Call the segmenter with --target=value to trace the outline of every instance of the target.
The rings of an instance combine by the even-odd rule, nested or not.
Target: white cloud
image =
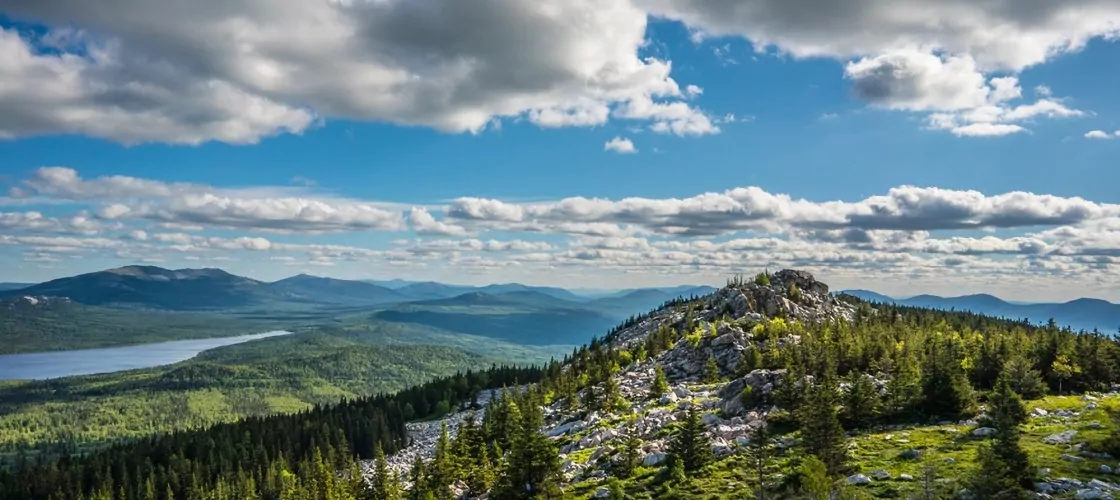
[[[635,147],[632,141],[626,138],[614,137],[614,138],[606,142],[604,146],[604,151],[613,151],[622,154],[631,154],[639,152]]]
[[[52,26],[39,40],[5,30],[0,41],[0,70],[19,84],[0,96],[0,131],[11,137],[47,133],[80,133],[125,142],[161,141],[192,144],[210,140],[249,144],[272,134],[303,131],[321,116],[431,127],[450,132],[477,132],[500,123],[497,119],[523,117],[543,127],[603,125],[610,117],[650,121],[679,134],[713,133],[654,113],[611,113],[612,108],[633,106],[632,101],[670,100],[673,114],[692,114],[685,122],[698,123],[703,115],[679,100],[688,96],[670,76],[669,62],[637,56],[645,41],[648,14],[628,0],[546,0],[529,4],[518,0],[485,0],[481,3],[437,0],[423,4],[393,1],[357,2],[231,0],[216,8],[171,9],[142,0],[125,0],[108,10],[77,0],[44,0],[7,6],[5,13]],[[50,52],[34,49],[61,33],[76,34]]]
[[[1088,139],[1099,139],[1104,140],[1113,138],[1114,136],[1106,132],[1099,130],[1094,130],[1084,134],[1084,137]],[[1115,136],[1120,138],[1120,132]]]
[[[465,228],[441,221],[437,221],[426,209],[420,208],[411,208],[408,218],[414,231],[419,234],[431,234],[449,236],[464,236],[470,234]]]
[[[900,48],[915,47],[934,49],[944,53],[970,56],[982,71],[1001,70],[1018,71],[1064,53],[1080,50],[1091,38],[1116,35],[1120,30],[1120,5],[1111,0],[1061,0],[1049,2],[979,2],[971,0],[816,0],[792,3],[780,0],[638,0],[654,13],[683,21],[691,27],[715,36],[728,35],[746,37],[758,47],[774,46],[797,57],[828,57],[847,59],[884,54]]]
[[[35,171],[25,183],[28,189],[39,195],[65,199],[99,201],[104,203],[97,211],[98,218],[114,220],[139,219],[165,224],[219,228],[252,229],[272,232],[317,233],[370,230],[396,231],[405,229],[403,214],[380,204],[309,196],[283,188],[223,190],[203,185],[167,182],[123,176],[111,176],[85,180],[75,170],[64,167],[45,167]]]
[[[1040,117],[1063,118],[1082,116],[1084,112],[1067,107],[1058,100],[1046,98],[1031,103],[1012,106],[1009,102],[1022,98],[1022,91],[1017,77],[1011,76],[986,79],[970,56],[941,56],[914,50],[898,50],[880,56],[864,58],[846,65],[846,76],[853,81],[853,91],[856,96],[878,107],[903,111],[933,112],[927,119],[931,129],[949,131],[958,136],[984,137],[1008,135],[1028,131],[1020,123]]]

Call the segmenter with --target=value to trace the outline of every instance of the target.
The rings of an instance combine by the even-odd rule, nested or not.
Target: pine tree
[[[709,356],[705,365],[702,377],[702,383],[709,384],[720,382],[720,371],[717,361],[711,356]]]
[[[1006,376],[1013,390],[1024,399],[1036,399],[1045,395],[1046,389],[1045,384],[1040,374],[1024,356],[1014,356],[1006,361],[1003,372]]]
[[[706,466],[712,459],[712,453],[709,439],[705,431],[705,427],[701,420],[697,405],[689,405],[683,424],[671,441],[669,448],[672,454],[681,460],[685,472],[694,472]]]
[[[650,397],[655,400],[659,400],[669,392],[669,386],[663,370],[659,363],[655,368],[655,375],[650,390]]]
[[[495,481],[495,466],[490,457],[491,454],[488,446],[483,445],[480,450],[480,455],[475,466],[471,471],[466,480],[468,486],[471,492],[478,495],[490,490],[493,486]]]
[[[515,427],[516,431],[511,443],[509,456],[495,492],[495,498],[501,500],[511,499],[550,498],[557,493],[561,465],[558,451],[549,439],[539,430],[543,424],[543,417],[540,408],[526,398],[517,407],[522,408]]]
[[[382,447],[378,445],[375,451],[374,475],[372,481],[371,488],[374,500],[401,500],[401,486],[397,474],[390,469]]]
[[[640,454],[642,441],[635,437],[631,437],[624,442],[619,458],[618,462],[613,465],[612,470],[613,475],[619,478],[624,479],[631,477],[639,465],[641,459]]]
[[[451,444],[446,421],[442,421],[441,432],[436,444],[435,455],[428,468],[427,487],[429,491],[433,492],[438,500],[454,500],[454,495],[450,488],[456,477],[456,471],[453,462],[455,458],[451,454]]]
[[[625,406],[625,400],[621,397],[619,386],[613,377],[607,375],[605,380],[602,385],[602,395],[601,399],[602,409],[611,412],[616,411]]]
[[[846,440],[837,409],[835,385],[823,376],[822,379],[809,384],[806,399],[799,409],[799,422],[802,435],[802,443],[807,454],[815,456],[825,464],[830,474],[837,474],[846,460]]]
[[[849,377],[849,384],[845,392],[843,418],[846,425],[850,428],[866,428],[872,426],[878,416],[879,406],[879,395],[870,377],[853,370]]]
[[[739,363],[736,368],[736,375],[741,377],[746,375],[757,369],[761,368],[763,364],[762,356],[758,348],[754,347],[749,347],[741,352]]]
[[[799,476],[802,493],[807,499],[814,500],[829,500],[832,492],[832,482],[828,468],[825,463],[815,456],[810,455],[803,458],[799,471]]]
[[[417,454],[409,474],[409,480],[411,483],[411,488],[408,493],[408,500],[426,500],[426,497],[430,496],[432,492],[428,488],[428,481],[426,468],[422,459]]]
[[[1027,412],[1019,396],[1015,393],[1006,377],[1001,377],[997,383],[990,400],[990,418],[995,429],[992,442],[987,452],[991,455],[980,457],[983,480],[991,482],[998,476],[991,475],[997,472],[1002,473],[1001,480],[1007,484],[1020,488],[1029,488],[1032,483],[1031,465],[1028,456],[1019,443],[1021,433],[1020,426],[1027,421]],[[983,471],[985,463],[990,470]]]

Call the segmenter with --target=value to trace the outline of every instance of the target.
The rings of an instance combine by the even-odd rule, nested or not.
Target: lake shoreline
[[[0,355],[0,381],[42,381],[77,376],[102,374],[164,366],[192,359],[201,353],[216,348],[279,336],[290,335],[294,332],[282,330],[231,336],[169,341],[122,346]]]

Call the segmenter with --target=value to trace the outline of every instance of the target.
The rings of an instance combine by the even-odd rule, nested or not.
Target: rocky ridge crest
[[[682,419],[687,408],[694,403],[704,410],[703,418],[716,457],[728,456],[738,447],[748,444],[752,434],[776,408],[745,408],[740,396],[748,385],[754,394],[767,395],[777,388],[785,370],[757,369],[738,376],[743,352],[753,347],[765,351],[769,347],[751,331],[754,325],[779,318],[787,323],[803,322],[851,321],[856,307],[829,294],[829,287],[804,271],[784,270],[768,275],[769,283],[737,279],[718,291],[689,303],[689,308],[670,306],[652,312],[632,325],[615,332],[606,339],[612,348],[631,349],[662,328],[684,328],[687,314],[700,325],[694,334],[654,357],[630,364],[612,375],[629,407],[619,412],[567,412],[559,402],[545,408],[546,426],[541,430],[559,445],[566,482],[606,477],[613,456],[623,441],[637,436],[642,442],[642,460],[645,466],[660,466],[669,454],[667,426]],[[417,454],[427,459],[434,455],[434,444],[440,433],[440,421],[408,424],[414,444],[389,458],[391,468],[404,474]],[[670,383],[670,391],[657,401],[648,397],[659,365]],[[709,358],[714,359],[725,382],[714,384],[700,383]],[[459,412],[444,418],[452,434],[468,412]],[[779,346],[801,340],[792,332],[778,339]]]

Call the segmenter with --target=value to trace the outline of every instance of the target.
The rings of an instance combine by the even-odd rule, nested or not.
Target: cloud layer
[[[998,0],[836,0],[586,0],[376,1],[231,0],[194,2],[190,8],[142,0],[120,0],[110,9],[78,0],[14,0],[5,3],[4,12],[18,21],[47,27],[43,29],[0,28],[0,69],[7,83],[0,87],[0,137],[63,133],[88,135],[130,144],[153,141],[195,145],[210,140],[246,145],[275,134],[300,133],[324,119],[341,118],[429,127],[450,132],[479,132],[504,119],[524,119],[542,128],[602,125],[612,120],[635,121],[657,132],[686,136],[719,133],[717,122],[693,100],[703,98],[703,88],[673,79],[671,61],[643,56],[650,17],[681,21],[702,40],[715,35],[749,39],[759,50],[773,49],[799,57],[830,57],[846,63],[854,94],[875,106],[911,111],[955,113],[931,118],[934,127],[962,135],[1001,135],[1027,130],[1022,123],[1032,117],[1076,116],[1078,111],[1052,98],[1008,106],[1020,94],[1006,77],[1082,47],[1094,37],[1114,38],[1120,30],[1120,5],[1111,0],[1008,1]]]
[[[71,256],[96,256],[128,262],[222,261],[265,262],[286,266],[387,265],[401,274],[441,268],[446,273],[485,274],[493,279],[518,280],[532,274],[603,279],[606,273],[684,280],[697,276],[716,277],[763,267],[799,267],[852,277],[873,271],[880,279],[957,280],[1049,278],[1059,274],[1066,283],[1090,284],[1120,277],[1120,205],[1028,192],[987,193],[905,185],[859,200],[809,200],[756,187],[743,187],[679,198],[564,199],[548,202],[522,203],[490,198],[462,197],[445,206],[415,207],[340,198],[309,188],[254,187],[234,189],[115,176],[86,179],[67,167],[48,167],[31,174],[18,188],[22,194],[82,206],[78,213],[0,212],[0,248],[22,252],[24,262],[58,266]]]

